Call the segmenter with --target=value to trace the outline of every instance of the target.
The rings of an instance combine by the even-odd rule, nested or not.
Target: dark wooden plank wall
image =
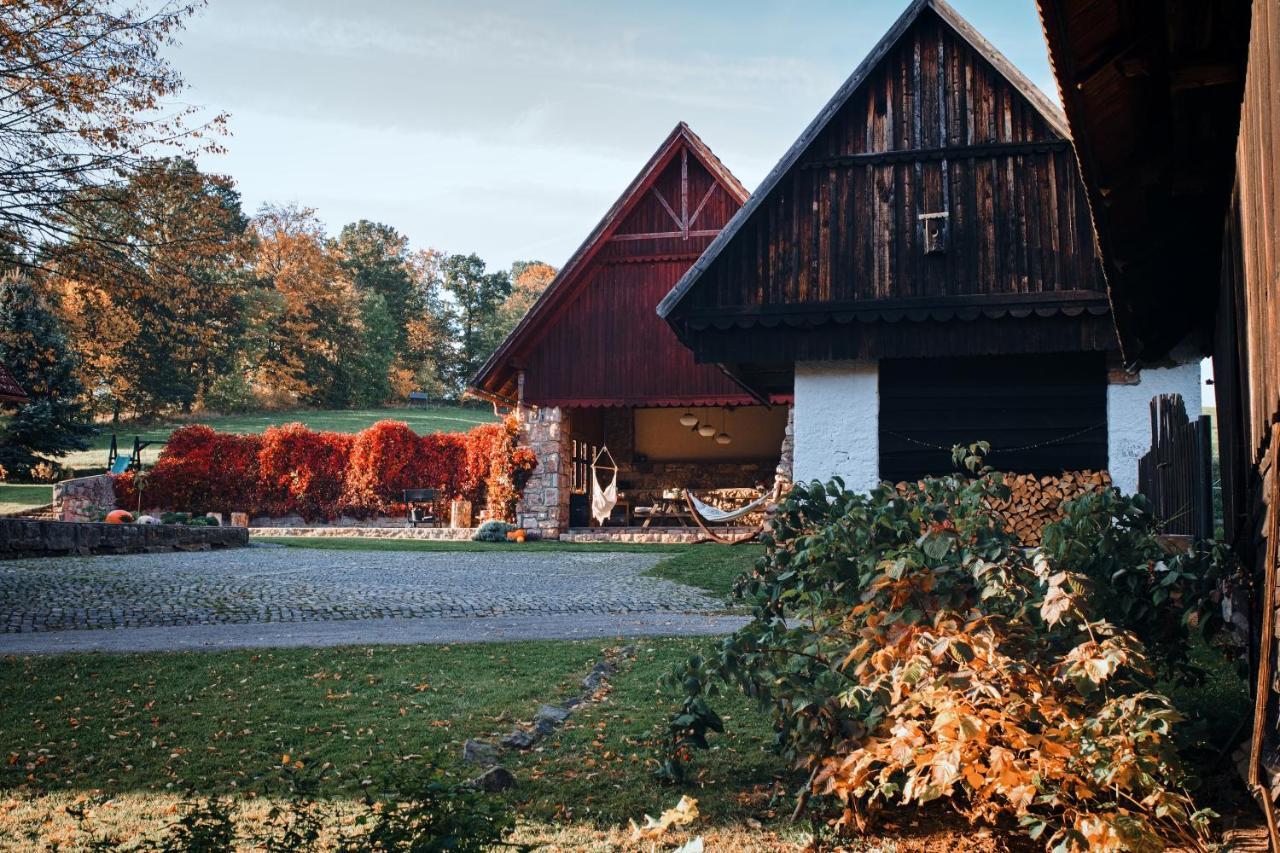
[[[1159,395],[1151,401],[1152,448],[1139,459],[1139,492],[1148,498],[1165,534],[1192,536],[1201,541],[1211,540],[1215,534],[1213,494],[1211,423],[1209,416],[1201,416],[1193,421],[1189,419],[1181,395]]]
[[[738,202],[692,155],[677,154],[583,271],[560,312],[546,322],[544,331],[519,358],[526,372],[525,399],[532,404],[577,406],[614,405],[746,404],[753,400],[714,366],[695,364],[691,353],[676,338],[670,327],[655,314],[655,307],[740,206]]]
[[[773,306],[951,295],[1025,294],[1102,290],[1088,213],[1073,152],[1024,97],[933,13],[925,13],[888,55],[708,271],[696,289],[688,312],[711,314],[722,308]],[[918,214],[949,211],[949,247],[942,255],[925,255]],[[917,152],[899,157],[868,156],[887,152]]]
[[[1237,219],[1240,265],[1236,279],[1245,340],[1244,365],[1248,378],[1247,412],[1249,423],[1249,438],[1255,464],[1263,458],[1272,425],[1280,408],[1280,257],[1280,145],[1280,108],[1275,97],[1280,88],[1280,11],[1273,2],[1254,2],[1250,53],[1237,154],[1237,176],[1234,207]]]
[[[1253,6],[1248,65],[1236,156],[1237,174],[1225,230],[1214,346],[1215,386],[1226,536],[1246,558],[1263,553],[1258,535],[1263,526],[1263,464],[1267,457],[1272,425],[1280,419],[1280,300],[1280,172],[1276,165],[1280,152],[1280,114],[1274,94],[1280,82],[1280,13],[1272,3],[1256,2]]]
[[[1053,476],[1069,470],[1105,470],[1108,456],[1105,359],[1101,353],[1078,353],[1069,355],[972,358],[881,360],[879,368],[879,453],[881,478],[896,482],[952,472],[951,446],[985,440],[991,444],[988,463],[1002,470]]]

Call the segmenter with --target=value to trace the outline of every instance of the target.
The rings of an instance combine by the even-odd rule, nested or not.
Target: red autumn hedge
[[[481,425],[464,434],[417,435],[404,423],[384,420],[355,435],[312,431],[299,424],[270,428],[261,436],[219,433],[205,426],[188,426],[175,430],[155,466],[144,474],[142,506],[181,511],[245,511],[253,515],[298,515],[308,520],[331,520],[341,515],[365,517],[397,511],[405,488],[437,488],[444,497],[464,497],[477,509],[488,508],[492,517],[511,519],[519,493],[537,463],[530,449],[517,446],[517,425],[510,419],[502,424]],[[115,480],[117,503],[131,508],[139,505],[135,475],[126,473]]]

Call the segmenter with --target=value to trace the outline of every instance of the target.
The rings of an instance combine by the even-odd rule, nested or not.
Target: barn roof
[[[1128,362],[1158,360],[1190,334],[1207,334],[1216,303],[1224,221],[1230,200],[1249,36],[1250,3],[1237,0],[1168,0],[1154,13],[1143,6],[1103,0],[1037,0],[1050,57],[1072,133],[1088,197],[1122,350]]]
[[[595,299],[636,298],[637,287],[652,289],[653,280],[663,279],[661,286],[634,321],[636,334],[650,351],[634,354],[635,340],[604,340],[599,329],[589,330],[576,341],[576,352],[542,359],[543,375],[555,369],[559,376],[538,375],[539,393],[526,401],[541,405],[706,405],[748,402],[753,399],[714,366],[696,365],[674,336],[653,314],[653,306],[749,195],[744,187],[688,125],[682,122],[675,127],[562,268],[545,291],[470,381],[470,393],[506,405],[516,402],[520,372],[537,360],[538,349],[556,345],[547,339],[584,298],[583,293],[596,291]],[[606,359],[613,363],[614,389],[584,388],[581,376],[573,377],[567,360],[583,366]],[[643,355],[651,366],[643,377],[617,367],[618,354]],[[694,170],[707,185],[690,198],[679,197]],[[658,188],[661,182],[668,182],[684,180],[671,202]],[[627,390],[640,379],[649,380],[644,390]],[[610,281],[603,269],[620,270]],[[613,328],[613,333],[626,335],[629,330]],[[656,386],[669,389],[663,394],[654,393]]]
[[[1054,131],[1064,138],[1070,138],[1067,119],[1061,110],[967,21],[943,0],[914,0],[907,8],[816,116],[698,261],[694,264],[658,306],[659,317],[668,318],[705,272],[785,177],[796,167],[818,137],[856,94],[886,56],[926,11],[934,12],[961,38],[980,55],[1015,89],[1028,100]]]
[[[0,401],[21,403],[26,402],[27,397],[24,391],[4,364],[0,362]]]

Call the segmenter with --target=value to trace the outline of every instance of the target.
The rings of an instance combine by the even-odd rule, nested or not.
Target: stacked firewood
[[[1089,493],[1110,487],[1111,480],[1107,471],[1087,471],[1067,472],[1058,476],[1045,476],[1005,474],[1005,482],[1011,493],[1009,500],[997,502],[992,508],[1003,518],[1008,529],[1018,537],[1026,547],[1040,546],[1043,527],[1062,518],[1062,504]]]

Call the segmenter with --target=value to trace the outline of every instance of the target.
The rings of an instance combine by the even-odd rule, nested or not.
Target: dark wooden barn
[[[714,364],[698,364],[653,309],[741,206],[748,193],[697,135],[683,122],[670,133],[528,313],[472,380],[470,393],[515,411],[541,461],[518,511],[524,525],[545,535],[556,535],[571,527],[595,526],[585,513],[592,483],[590,465],[603,447],[618,465],[621,496],[611,525],[634,526],[639,512],[663,507],[662,494],[674,489],[751,487],[777,468],[785,429],[786,410],[766,408]],[[716,428],[703,436],[680,422],[682,417]]]
[[[1190,335],[1203,339],[1213,354],[1225,536],[1252,573],[1251,626],[1256,705],[1249,771],[1256,795],[1270,808],[1280,790],[1280,720],[1275,686],[1277,550],[1280,546],[1280,232],[1280,9],[1273,0],[1165,0],[1157,16],[1127,5],[1083,0],[1038,0],[1052,61],[1079,152],[1125,358],[1137,364],[1163,359],[1173,343]]]
[[[839,473],[863,486],[950,468],[949,447],[983,438],[993,444],[992,462],[1008,469],[1049,474],[1069,469],[1118,467],[1121,487],[1134,488],[1147,402],[1161,380],[1199,388],[1185,364],[1163,377],[1124,376],[1083,187],[1064,114],[942,0],[915,0],[809,125],[739,212],[658,308],[699,362],[718,364],[761,397],[794,394],[797,478]],[[1136,426],[1124,420],[1138,409]]]

